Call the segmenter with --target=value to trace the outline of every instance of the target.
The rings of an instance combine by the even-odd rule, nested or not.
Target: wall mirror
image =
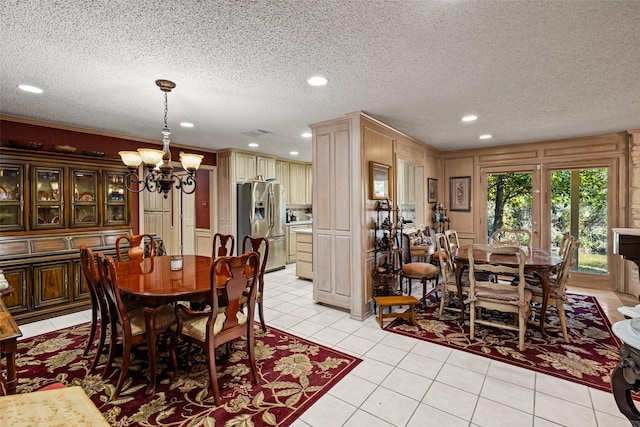
[[[424,166],[404,159],[398,158],[396,164],[396,191],[397,205],[399,209],[399,214],[403,219],[407,227],[412,225],[419,226],[428,225],[425,215],[424,195],[425,189]]]
[[[391,166],[371,161],[369,165],[369,173],[370,181],[369,183],[370,199],[377,200],[391,198],[390,191],[392,180],[392,170]]]

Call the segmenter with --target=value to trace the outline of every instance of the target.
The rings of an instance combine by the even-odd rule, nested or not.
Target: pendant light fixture
[[[195,171],[199,168],[203,155],[180,153],[180,160],[187,173],[185,178],[175,175],[171,164],[170,141],[170,130],[167,124],[168,102],[168,94],[177,86],[173,81],[160,79],[155,82],[164,94],[164,127],[162,131],[163,137],[163,150],[139,148],[135,151],[119,151],[123,163],[130,169],[125,181],[126,190],[133,192],[149,191],[162,193],[166,199],[172,186],[187,194],[194,193],[196,186]],[[148,171],[142,180],[138,175],[138,167],[143,163]],[[137,190],[132,187],[137,183]]]

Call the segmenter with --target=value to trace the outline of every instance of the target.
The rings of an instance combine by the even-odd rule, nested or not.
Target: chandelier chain
[[[168,105],[168,92],[164,92],[164,126],[165,128],[169,127],[167,125]]]

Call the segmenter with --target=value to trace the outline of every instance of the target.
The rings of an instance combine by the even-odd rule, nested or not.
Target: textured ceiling
[[[230,147],[248,149],[247,144],[255,140],[261,146],[253,150],[288,158],[290,150],[299,150],[301,160],[311,160],[311,141],[300,137],[310,124],[362,110],[440,150],[448,150],[600,134],[640,128],[640,0],[624,1],[567,0],[555,1],[410,0],[388,1],[362,0],[183,1],[121,0],[4,0],[0,9],[0,113],[160,140],[163,115],[163,95],[153,82],[159,78],[174,80],[178,86],[169,96],[169,120],[173,142],[215,150]],[[308,86],[305,79],[318,74],[329,78],[329,85],[319,88]],[[23,82],[45,89],[42,95],[29,94],[16,89]],[[253,138],[242,134],[257,128],[272,134]],[[460,117],[472,113],[480,117],[475,123],[461,123]],[[182,120],[196,124],[191,130],[177,126]],[[488,141],[477,140],[485,132],[495,136]]]

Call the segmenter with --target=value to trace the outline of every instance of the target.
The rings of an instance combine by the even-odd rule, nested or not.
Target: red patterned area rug
[[[120,370],[115,368],[110,371],[111,377],[103,381],[100,376],[101,372],[89,372],[93,352],[86,357],[82,356],[89,329],[89,323],[33,337],[20,342],[17,356],[18,376],[18,393],[30,392],[54,382],[81,386],[111,424],[119,426],[139,425],[144,426],[288,426],[362,360],[272,328],[266,334],[256,327],[256,356],[260,382],[253,386],[245,343],[241,340],[234,341],[231,356],[221,355],[218,375],[223,404],[216,408],[209,388],[209,377],[205,354],[194,350],[191,357],[193,367],[187,372],[180,369],[186,365],[186,346],[179,347],[178,357],[179,371],[175,381],[169,381],[172,371],[169,353],[161,350],[158,356],[158,384],[155,396],[146,396],[148,366],[145,345],[134,346],[135,354],[129,368],[129,378],[117,399],[111,399]],[[101,360],[103,367],[106,360],[105,354]],[[121,359],[116,359],[116,365],[121,363]]]
[[[569,293],[566,308],[569,337],[568,343],[564,343],[555,310],[547,315],[547,322],[556,325],[546,327],[547,338],[543,338],[538,330],[538,317],[528,328],[525,341],[526,347],[524,352],[518,351],[518,333],[477,325],[475,340],[470,341],[468,317],[462,325],[459,320],[459,312],[444,310],[442,317],[438,317],[438,305],[433,301],[428,301],[426,311],[423,307],[416,313],[417,327],[406,321],[398,319],[390,324],[385,330],[431,342],[539,372],[611,393],[610,375],[619,361],[619,342],[612,332],[610,323],[596,299],[590,296]]]

